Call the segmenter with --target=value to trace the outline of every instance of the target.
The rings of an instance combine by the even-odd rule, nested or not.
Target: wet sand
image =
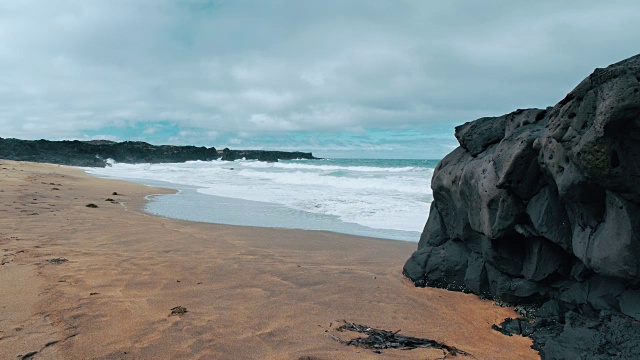
[[[402,266],[417,246],[413,243],[366,238],[326,232],[246,227],[189,222],[150,216],[141,211],[146,195],[172,191],[119,181],[93,178],[72,167],[0,160],[0,279],[0,359],[19,359],[31,355],[36,359],[443,359],[442,349],[384,350],[382,354],[339,343],[332,336],[347,340],[361,334],[336,332],[342,320],[388,330],[400,330],[403,335],[434,339],[472,354],[475,359],[539,359],[528,338],[505,336],[491,329],[492,324],[516,315],[512,309],[498,307],[475,296],[438,289],[417,289],[401,275]],[[186,307],[185,315],[171,315],[172,307]]]

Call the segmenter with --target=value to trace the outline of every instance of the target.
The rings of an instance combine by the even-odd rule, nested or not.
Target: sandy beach
[[[232,226],[189,222],[151,216],[141,211],[146,195],[173,192],[126,182],[93,178],[72,167],[0,160],[0,359],[424,359],[444,358],[442,349],[384,350],[382,354],[340,343],[333,338],[350,339],[362,334],[335,331],[343,320],[412,336],[436,340],[472,354],[456,358],[495,359],[539,359],[528,338],[507,337],[491,329],[491,325],[516,314],[512,309],[499,307],[474,295],[416,287],[401,275],[402,266],[417,246],[413,243],[357,237],[327,232]],[[179,306],[188,309],[183,315],[171,315],[172,309]]]

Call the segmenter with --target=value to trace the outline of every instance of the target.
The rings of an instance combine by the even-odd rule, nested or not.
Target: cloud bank
[[[640,37],[640,4],[635,1],[540,1],[527,3],[510,1],[300,1],[114,0],[20,1],[0,0],[0,135],[4,137],[63,139],[96,137],[214,146],[287,148],[362,152],[397,151],[397,156],[438,157],[450,150],[454,125],[483,116],[498,115],[518,108],[551,106],[596,67],[602,67],[639,52]]]

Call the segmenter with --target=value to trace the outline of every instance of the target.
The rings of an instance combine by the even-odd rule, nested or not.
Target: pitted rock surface
[[[540,316],[564,324],[565,313],[604,319],[599,313],[615,314],[617,326],[627,320],[640,320],[640,169],[640,54],[603,69],[597,69],[553,108],[519,110],[499,117],[483,118],[457,127],[455,135],[461,145],[444,158],[436,168],[432,179],[433,201],[429,216],[416,251],[404,266],[404,273],[419,286],[431,286],[471,292],[515,303],[543,304]],[[575,356],[593,356],[597,351],[579,344],[583,339],[577,336],[566,351],[560,351],[558,339],[569,342],[579,326],[575,323],[554,328],[560,337],[552,341],[538,341],[537,346],[547,359],[573,350]],[[608,356],[625,356],[611,353],[612,347],[599,344],[600,348],[609,350]],[[631,340],[640,342],[640,337],[629,336]]]

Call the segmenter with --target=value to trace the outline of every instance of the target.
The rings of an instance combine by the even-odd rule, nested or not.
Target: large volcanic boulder
[[[596,315],[603,311],[627,315],[640,321],[640,54],[603,69],[597,69],[553,108],[519,110],[501,117],[483,118],[457,127],[455,134],[461,145],[442,160],[435,170],[432,181],[434,201],[417,250],[404,266],[404,273],[419,286],[432,286],[472,292],[516,303],[546,303],[539,312],[562,322],[566,311],[572,310],[584,315]],[[558,351],[548,348],[547,355]]]

